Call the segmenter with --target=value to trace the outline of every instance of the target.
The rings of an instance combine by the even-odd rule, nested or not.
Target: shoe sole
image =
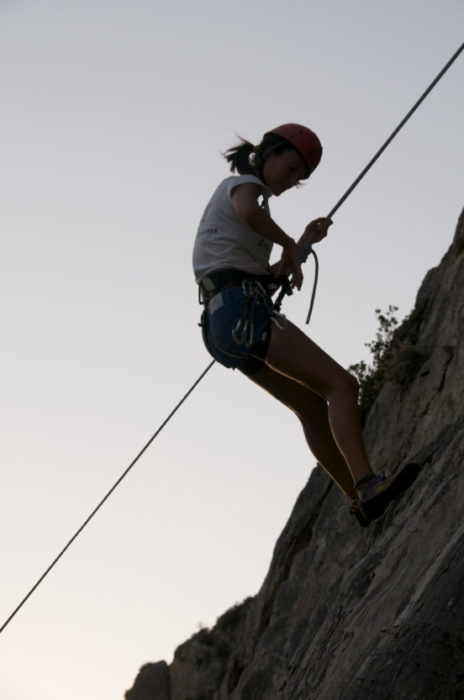
[[[410,488],[416,479],[420,471],[420,465],[413,463],[405,465],[405,466],[398,475],[386,489],[376,496],[366,501],[361,501],[361,508],[366,519],[370,521],[377,519],[382,516],[390,502],[403,494],[406,490]]]

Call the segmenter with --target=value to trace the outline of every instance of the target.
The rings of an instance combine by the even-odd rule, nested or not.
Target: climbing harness
[[[214,359],[200,375],[131,463],[98,504],[26,595],[0,628],[0,635],[38,587],[93,518],[146,451],[167,424],[190,395],[215,363]],[[328,214],[328,219],[332,217],[337,210],[363,178],[400,130],[439,81],[464,49],[464,42],[440,72],[420,98],[364,169]],[[286,282],[282,279],[280,293],[274,305],[274,311],[279,312],[284,295],[292,293],[290,282],[286,277]],[[318,266],[317,257],[314,250],[307,248],[305,255],[313,255],[316,263],[316,272],[310,307],[306,322],[308,324],[314,303],[317,282]],[[243,330],[243,336],[246,341],[248,331]]]
[[[232,337],[237,344],[247,347],[251,347],[256,341],[254,333],[254,317],[256,306],[264,305],[269,312],[271,322],[281,330],[283,329],[281,321],[284,317],[273,305],[268,294],[261,283],[256,280],[244,280],[242,283],[242,289],[245,299],[243,314],[232,331]]]
[[[262,275],[257,275],[245,272],[235,269],[220,269],[212,272],[202,278],[198,286],[199,294],[199,304],[205,304],[217,293],[232,286],[241,285],[244,280],[258,281],[270,294],[274,293],[278,288],[278,282],[270,274]]]
[[[267,295],[264,289],[258,281],[244,280],[242,283],[242,289],[245,299],[242,316],[237,322],[236,326],[232,330],[232,336],[235,342],[239,345],[243,345],[249,349],[254,343],[254,316],[256,306],[266,302]]]

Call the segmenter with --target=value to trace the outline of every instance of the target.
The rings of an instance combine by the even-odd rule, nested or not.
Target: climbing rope
[[[130,464],[67,543],[6,620],[0,628],[1,634],[38,587],[93,518],[150,446],[215,363],[214,359],[200,375]],[[464,49],[463,43],[401,122],[349,188],[326,216],[330,219],[359,183],[397,134]],[[310,318],[314,304],[318,278],[318,258],[312,249],[307,253],[313,255],[315,260],[315,277],[308,316],[305,323],[309,323]],[[284,296],[292,293],[291,287],[288,278],[283,278],[287,281],[282,283],[282,289],[274,306],[279,310]]]
[[[331,218],[357,186],[392,141],[436,85],[445,74],[464,49],[464,42],[446,64],[406,115],[398,125],[362,171],[326,216]],[[308,251],[308,255],[313,255],[315,262],[315,275],[309,310],[306,320],[306,324],[309,324],[314,305],[318,279],[319,264],[317,256],[312,248]],[[280,310],[283,299],[286,295],[292,294],[291,284],[283,284],[282,288],[275,302],[275,309]]]
[[[214,359],[206,368],[192,385],[175,407],[144,446],[107,493],[63,548],[50,565],[44,572],[4,623],[0,628],[0,635],[41,583],[54,567],[76,539],[101,508],[115,490],[150,446],[182,405],[215,363]]]

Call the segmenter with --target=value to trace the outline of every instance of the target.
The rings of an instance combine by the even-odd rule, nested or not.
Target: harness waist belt
[[[220,269],[214,271],[203,277],[199,284],[200,296],[201,303],[207,303],[211,297],[226,287],[239,285],[245,280],[258,280],[269,293],[273,293],[277,287],[272,275],[258,275],[235,269]]]

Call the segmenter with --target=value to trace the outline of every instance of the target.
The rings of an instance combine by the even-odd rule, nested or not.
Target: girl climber
[[[389,476],[374,474],[367,458],[358,408],[358,385],[356,379],[330,357],[292,323],[274,310],[271,295],[279,286],[278,279],[291,274],[291,286],[301,290],[303,279],[301,265],[314,245],[325,237],[332,222],[329,218],[319,218],[309,223],[297,242],[283,231],[270,216],[268,201],[272,195],[279,196],[311,175],[321,160],[322,148],[316,133],[299,124],[284,124],[266,133],[258,147],[244,140],[224,154],[232,172],[239,172],[221,182],[207,205],[199,226],[193,253],[193,267],[204,309],[201,322],[204,342],[210,354],[224,366],[238,369],[293,411],[300,419],[309,448],[320,464],[348,499],[350,510],[363,526],[382,515],[390,501],[408,488],[417,476],[419,466],[409,463]],[[284,248],[280,261],[271,267],[269,261],[274,243]]]

